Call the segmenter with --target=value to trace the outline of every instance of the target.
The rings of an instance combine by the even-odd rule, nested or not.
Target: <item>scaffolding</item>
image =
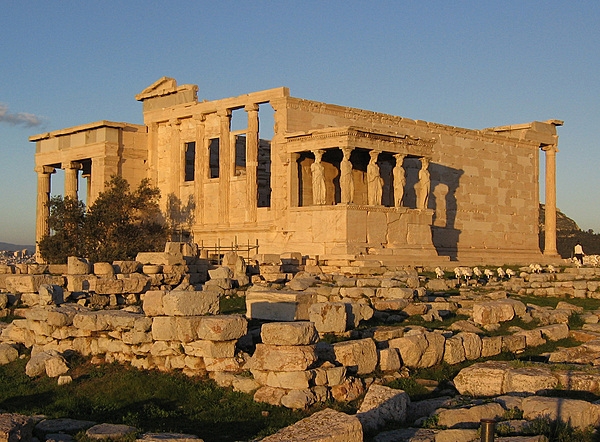
[[[255,244],[251,244],[249,240],[248,240],[247,244],[239,244],[236,236],[234,241],[228,246],[221,245],[221,241],[219,238],[214,246],[205,246],[203,241],[201,241],[200,248],[200,256],[205,258],[215,265],[221,265],[225,254],[229,252],[234,252],[245,259],[247,265],[250,261],[251,256],[257,254],[259,249],[259,244],[257,239]]]

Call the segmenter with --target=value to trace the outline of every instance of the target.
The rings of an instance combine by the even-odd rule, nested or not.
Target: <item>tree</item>
[[[69,198],[55,197],[50,202],[50,223],[52,235],[45,238],[40,242],[40,251],[43,258],[50,262],[65,262],[68,255],[84,256],[95,262],[134,259],[139,251],[156,251],[164,248],[167,231],[158,204],[160,192],[157,188],[151,187],[148,179],[143,180],[135,191],[131,192],[129,184],[123,177],[113,176],[106,184],[106,188],[86,211],[82,201],[75,205]],[[71,220],[79,220],[81,215],[81,222],[77,223]]]
[[[62,263],[66,262],[66,257],[71,256],[81,256],[84,249],[83,229],[85,221],[85,207],[84,203],[73,198],[69,197],[56,196],[51,198],[48,204],[49,210],[49,216],[48,223],[51,234],[43,238],[39,243],[39,248],[41,255],[45,261],[52,263]]]

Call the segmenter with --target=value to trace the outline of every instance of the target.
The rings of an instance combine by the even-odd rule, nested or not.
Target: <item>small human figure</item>
[[[314,151],[315,158],[315,162],[311,164],[312,180],[313,204],[316,205],[322,205],[326,204],[326,195],[325,176],[324,167],[321,161],[323,153],[322,149]]]
[[[375,151],[369,151],[370,159],[367,168],[367,189],[368,205],[381,205],[383,185],[383,180],[380,175],[380,170],[377,161],[379,153]]]
[[[421,160],[421,168],[418,175],[419,180],[416,186],[417,208],[422,209],[427,209],[428,198],[430,189],[430,175],[428,170],[429,160],[424,157]]]
[[[394,156],[396,160],[395,168],[394,166],[393,171],[394,202],[395,207],[401,207],[404,193],[404,188],[406,181],[405,170],[403,166],[404,154],[396,154]]]
[[[354,197],[354,192],[353,171],[352,164],[350,160],[351,150],[347,149],[343,149],[343,158],[340,164],[340,179],[341,201],[344,204],[348,204],[353,203]]]
[[[574,257],[578,260],[580,265],[582,266],[583,264],[583,259],[584,253],[582,245],[581,246],[580,242],[577,242],[574,248]]]

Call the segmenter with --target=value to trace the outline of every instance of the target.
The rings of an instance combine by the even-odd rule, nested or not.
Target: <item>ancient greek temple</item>
[[[298,252],[325,260],[371,260],[400,264],[433,263],[453,260],[475,262],[523,262],[556,257],[556,186],[555,179],[558,120],[472,130],[291,97],[288,88],[276,88],[218,100],[199,100],[197,85],[178,85],[174,79],[165,76],[135,96],[143,108],[144,125],[103,121],[37,135],[29,139],[36,143],[35,169],[38,174],[37,241],[49,233],[47,221],[52,178],[58,172],[64,174],[64,195],[82,199],[89,205],[94,201],[112,175],[122,175],[133,187],[146,177],[161,190],[163,211],[179,219],[178,234],[203,246],[218,244],[258,244],[262,253]],[[545,154],[545,243],[541,251],[538,241],[540,151]]]

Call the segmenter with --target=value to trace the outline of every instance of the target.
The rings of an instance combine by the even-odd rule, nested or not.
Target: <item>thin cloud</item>
[[[6,123],[14,126],[17,125],[21,125],[27,127],[33,127],[42,125],[44,122],[44,118],[28,113],[11,113],[7,105],[0,103],[0,123]]]

